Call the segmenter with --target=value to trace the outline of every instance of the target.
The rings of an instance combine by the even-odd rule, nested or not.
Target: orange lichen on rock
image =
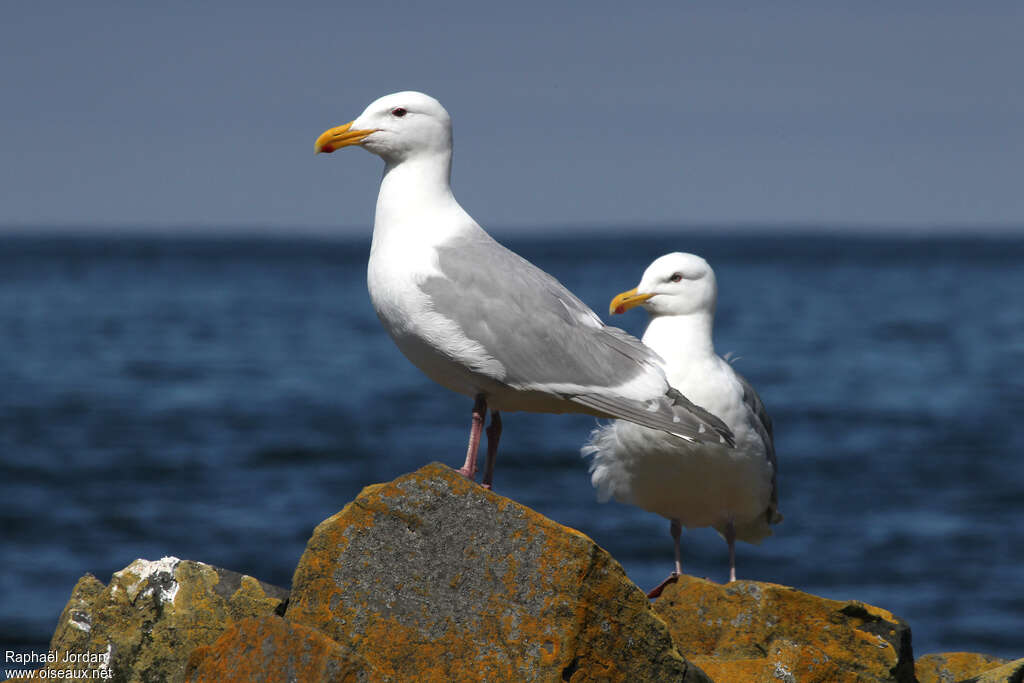
[[[295,572],[291,593],[234,572],[171,557],[156,561],[139,560],[114,575],[108,586],[87,575],[77,583],[50,645],[55,652],[109,653],[108,660],[77,665],[119,680],[220,682],[337,681],[680,681],[684,683],[859,683],[865,681],[913,682],[916,677],[908,626],[888,611],[859,602],[829,600],[775,584],[742,581],[721,585],[686,576],[667,586],[654,607],[624,573],[620,565],[588,537],[471,482],[449,468],[436,463],[387,483],[369,486],[343,510],[317,526]],[[1005,683],[1024,679],[1024,660],[1009,662],[965,652],[924,656],[917,665],[918,683]]]
[[[956,683],[1001,666],[1009,662],[1010,660],[977,653],[963,652],[925,654],[915,660],[915,673],[919,683]]]
[[[308,682],[325,681],[345,683],[379,678],[367,662],[316,630],[289,622],[275,615],[265,617],[240,620],[226,631],[213,644],[197,648],[190,657],[185,672],[185,680],[191,683],[223,683],[233,681],[299,681]]]
[[[61,662],[46,667],[56,676],[73,670],[87,672],[86,678],[112,677],[117,680],[179,680],[190,652],[197,647],[212,642],[237,619],[273,613],[287,596],[287,591],[258,581],[254,578],[198,562],[166,557],[158,561],[138,560],[114,574],[107,586],[88,574],[78,581],[60,618],[50,645],[50,651],[92,656],[70,664]],[[105,654],[104,660],[96,661],[95,654]]]
[[[914,671],[909,629],[904,622],[885,610],[858,602],[829,600],[775,584],[743,581],[722,585],[684,575],[676,582],[666,587],[654,609],[666,622],[680,651],[717,681],[783,681],[816,682],[893,681],[913,683]]]
[[[1024,658],[1010,661],[995,668],[984,671],[960,683],[1019,683],[1024,680]]]
[[[365,659],[383,680],[509,680],[703,681],[707,679],[678,653],[663,623],[653,613],[642,592],[628,580],[619,564],[583,534],[558,524],[525,507],[474,484],[444,465],[434,463],[384,485],[368,487],[343,511],[318,526],[296,570],[286,619],[317,629]]]

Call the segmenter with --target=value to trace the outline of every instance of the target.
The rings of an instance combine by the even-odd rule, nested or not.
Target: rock
[[[1014,660],[965,680],[959,683],[1022,683],[1024,680],[1024,658]]]
[[[915,673],[919,683],[956,683],[1007,663],[1011,661],[982,654],[963,652],[929,654],[922,656],[915,660]]]
[[[664,590],[654,609],[666,622],[680,651],[717,681],[826,683],[880,681],[914,682],[914,669],[910,629],[904,622],[883,609],[853,601],[844,602],[825,599],[776,584],[742,581],[722,585],[685,575]]]
[[[380,680],[521,681],[708,681],[702,672],[679,655],[663,622],[655,616],[645,596],[625,575],[620,565],[585,535],[558,524],[517,503],[477,486],[444,465],[433,463],[391,482],[367,487],[352,503],[317,527],[296,570],[286,619],[321,631],[372,665]]]
[[[189,654],[195,647],[213,642],[233,622],[247,617],[273,614],[283,603],[288,591],[260,582],[252,577],[197,562],[166,557],[158,561],[137,560],[124,569],[115,573],[107,587],[89,574],[78,581],[61,616],[49,651],[76,653],[93,659],[102,654],[102,661],[48,664],[46,668],[84,670],[107,669],[115,680],[136,681],[181,681]]]
[[[774,584],[743,581],[722,585],[686,576],[667,586],[654,608],[616,561],[584,535],[472,483],[445,466],[434,463],[391,482],[367,487],[355,500],[316,528],[295,572],[292,593],[210,565],[167,557],[157,561],[138,560],[115,574],[107,586],[88,574],[76,584],[50,645],[51,652],[79,654],[80,662],[47,664],[50,679],[90,671],[90,678],[120,681],[262,682],[459,681],[637,681],[815,683],[916,680],[909,627],[885,610],[858,602],[829,600]],[[1024,683],[1024,659],[1010,662],[967,652],[924,656],[917,664],[918,682]]]
[[[290,623],[275,614],[256,619],[245,619],[236,623],[211,645],[197,648],[190,657],[185,676],[188,683],[223,683],[229,681],[244,681],[250,683],[275,683],[280,681],[325,682],[354,682],[380,679],[370,664],[318,631],[298,624]]]

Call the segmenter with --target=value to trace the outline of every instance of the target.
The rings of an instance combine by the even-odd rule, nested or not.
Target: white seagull
[[[642,342],[665,359],[667,377],[672,386],[725,421],[735,436],[735,448],[724,448],[718,444],[685,442],[629,422],[618,421],[596,428],[581,453],[591,457],[592,482],[603,502],[610,499],[633,504],[669,519],[675,550],[675,572],[648,595],[655,597],[682,572],[680,546],[681,527],[714,527],[728,542],[730,570],[729,581],[735,581],[735,539],[757,544],[772,532],[770,526],[783,520],[777,509],[776,461],[771,420],[754,388],[725,360],[714,352],[712,332],[717,295],[716,277],[708,262],[697,255],[676,252],[664,255],[649,265],[637,287],[617,295],[609,308],[614,315],[639,305],[646,309],[651,317]]]
[[[670,386],[657,355],[623,330],[605,326],[595,313],[552,277],[493,240],[457,202],[451,190],[452,134],[450,115],[437,100],[420,92],[399,92],[373,101],[355,121],[326,131],[314,143],[317,154],[357,144],[386,162],[377,201],[368,272],[368,292],[378,316],[402,353],[436,383],[474,399],[469,444],[462,474],[475,478],[478,445],[488,406],[492,409],[483,485],[490,486],[501,427],[499,411],[568,412],[626,419],[677,435],[669,438],[699,443],[732,444],[732,434],[721,420],[692,402]]]

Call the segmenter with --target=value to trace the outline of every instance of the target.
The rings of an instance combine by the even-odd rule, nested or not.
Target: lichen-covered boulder
[[[977,653],[960,652],[930,654],[919,657],[915,660],[915,674],[919,683],[957,683],[1008,663],[1010,660]]]
[[[188,683],[225,683],[233,681],[249,683],[276,683],[285,681],[347,683],[378,680],[371,665],[360,657],[314,629],[291,623],[276,615],[239,621],[221,635],[213,644],[197,648],[190,657],[185,676]]]
[[[679,654],[663,622],[654,615],[644,594],[626,577],[620,565],[585,535],[556,523],[523,506],[472,483],[444,465],[433,463],[391,482],[367,487],[352,503],[317,527],[295,572],[286,620],[317,629],[348,648],[375,668],[375,680],[516,681],[707,681],[706,677]]]
[[[665,620],[680,651],[716,681],[807,683],[847,683],[875,681],[914,682],[914,667],[909,626],[885,610],[859,602],[829,600],[780,585],[743,580],[723,585],[684,575],[667,587],[653,609]]]
[[[78,581],[60,618],[50,645],[50,651],[82,654],[82,660],[73,664],[57,663],[46,668],[69,670],[107,670],[105,677],[126,681],[183,681],[185,665],[193,648],[213,642],[232,622],[248,617],[267,615],[282,607],[287,591],[238,573],[202,563],[166,557],[158,561],[138,560],[114,574],[107,587],[89,574]],[[100,661],[89,661],[102,654]]]

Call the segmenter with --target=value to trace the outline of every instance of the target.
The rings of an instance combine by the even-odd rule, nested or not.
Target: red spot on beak
[[[625,310],[624,306],[621,305],[617,307],[616,308],[614,312],[616,314],[623,314]]]

